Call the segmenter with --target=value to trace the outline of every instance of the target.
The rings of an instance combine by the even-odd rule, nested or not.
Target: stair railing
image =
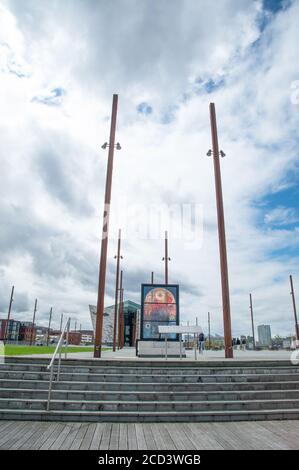
[[[47,412],[50,408],[52,389],[54,379],[57,383],[59,381],[60,375],[61,363],[62,347],[64,344],[64,336],[66,341],[65,346],[65,360],[67,357],[67,349],[68,345],[69,337],[70,324],[71,318],[68,318],[60,337],[50,362],[48,366],[47,365],[47,370],[50,370],[50,374],[48,394],[47,405]],[[54,369],[55,361],[57,354],[59,355],[58,359],[58,363],[57,374],[55,378],[54,376]]]

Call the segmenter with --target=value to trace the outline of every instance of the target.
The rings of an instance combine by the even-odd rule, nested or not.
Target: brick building
[[[19,339],[19,340],[30,344],[31,340],[33,344],[34,343],[36,339],[36,328],[32,322],[20,322]]]
[[[71,345],[80,345],[81,343],[81,332],[79,331],[70,331],[68,337],[68,343]]]

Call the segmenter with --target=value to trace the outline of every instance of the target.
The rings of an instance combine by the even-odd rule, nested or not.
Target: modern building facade
[[[134,346],[134,341],[139,338],[140,324],[140,305],[132,301],[128,300],[123,302],[124,322],[124,346]],[[109,345],[113,345],[113,332],[114,324],[115,304],[105,308],[104,312],[103,329],[103,344]],[[93,327],[95,332],[96,318],[96,306],[89,305],[90,314]],[[118,323],[117,325],[117,333],[118,331]],[[120,305],[119,303],[117,309]]]
[[[3,340],[11,341],[16,342],[19,340],[21,322],[11,319],[7,321],[7,319],[0,319],[0,339]]]
[[[271,346],[272,342],[271,332],[271,328],[270,325],[259,325],[258,328],[258,340],[259,346],[263,347],[267,347]]]

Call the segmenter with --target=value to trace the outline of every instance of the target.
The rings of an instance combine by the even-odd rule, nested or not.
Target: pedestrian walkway
[[[234,350],[234,358],[236,361],[267,360],[291,360],[291,356],[292,352],[284,350],[274,351],[265,350],[261,351],[250,351]],[[136,360],[136,359],[148,361],[149,358],[137,358],[136,355],[136,351],[134,347],[127,347],[116,351],[108,350],[102,351],[102,359],[115,359]],[[197,350],[197,361],[214,361],[225,360],[224,351],[210,351],[206,350],[200,355]],[[89,359],[93,359],[93,352],[73,352],[68,354],[68,358]],[[186,361],[194,360],[194,350],[186,350],[186,357],[181,360]],[[42,355],[25,356],[28,357],[50,358],[51,355],[42,354]],[[150,358],[150,360],[153,361],[164,361],[164,358]],[[169,358],[168,361],[177,361],[179,358]],[[299,361],[299,350],[298,352],[298,363]]]
[[[216,423],[80,423],[13,421],[0,421],[0,450],[15,450],[19,449],[34,450],[55,450],[59,449],[72,450],[193,450],[289,450],[299,450],[299,420],[292,421],[244,422]]]

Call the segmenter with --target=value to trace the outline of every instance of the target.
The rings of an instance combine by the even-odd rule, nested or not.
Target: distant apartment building
[[[14,341],[18,341],[19,339],[20,326],[20,322],[12,319],[8,320],[7,324],[7,319],[0,319],[0,338],[1,340]]]
[[[19,339],[21,341],[29,343],[32,341],[32,343],[34,343],[36,339],[36,327],[34,326],[32,322],[20,322]]]
[[[91,330],[80,330],[81,336],[81,343],[86,344],[84,343],[88,343],[92,344],[94,341],[94,332]]]
[[[70,331],[68,335],[68,344],[73,345],[80,345],[81,343],[81,333],[78,331]]]
[[[290,338],[284,338],[283,341],[283,349],[290,349],[292,344],[292,339]]]
[[[267,347],[271,346],[272,342],[271,334],[271,330],[270,325],[259,325],[258,328],[258,340],[259,346],[263,347]]]

